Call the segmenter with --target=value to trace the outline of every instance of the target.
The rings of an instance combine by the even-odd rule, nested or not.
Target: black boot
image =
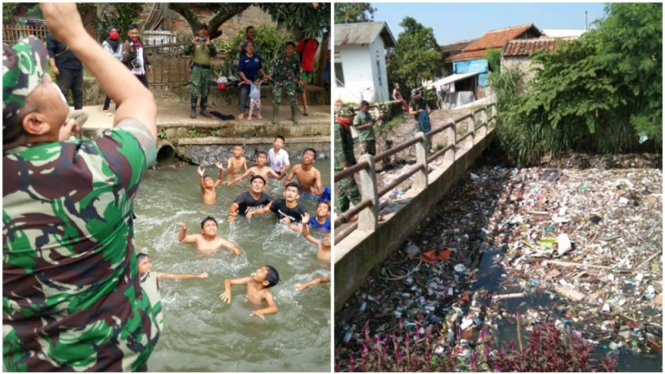
[[[197,102],[198,98],[192,97],[191,100],[191,108],[190,117],[192,118],[196,118],[197,116],[196,112]]]
[[[200,114],[201,114],[205,117],[210,118],[211,116],[211,114],[206,110],[207,102],[207,97],[201,97],[201,102],[200,100],[201,108]]]

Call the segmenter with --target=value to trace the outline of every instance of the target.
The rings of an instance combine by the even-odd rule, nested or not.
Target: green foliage
[[[490,74],[490,84],[497,98],[499,121],[497,126],[499,138],[509,157],[519,164],[533,164],[546,154],[558,155],[570,151],[587,151],[599,153],[615,153],[633,151],[639,147],[638,140],[640,132],[646,134],[652,141],[641,147],[649,146],[654,151],[659,151],[662,145],[662,4],[611,4],[607,6],[607,17],[598,23],[598,29],[587,32],[574,43],[562,42],[555,51],[537,53],[533,60],[543,65],[523,93],[518,72],[508,69],[500,74]]]
[[[378,9],[371,7],[370,3],[335,3],[335,11],[334,16],[336,24],[341,24],[365,22],[373,22],[373,13]]]
[[[269,63],[276,56],[278,52],[282,51],[285,43],[292,40],[292,36],[285,28],[268,24],[263,24],[256,27],[256,47],[260,54],[263,60],[265,65]],[[233,62],[235,70],[237,63],[237,55],[235,54],[241,43],[245,38],[245,33],[243,30],[232,40],[225,42],[220,41],[218,46],[229,51],[229,57]],[[263,69],[267,69],[266,65]]]
[[[487,59],[489,67],[491,71],[496,73],[500,73],[501,67],[501,49],[497,48],[490,48],[486,50],[485,58]]]
[[[257,5],[270,14],[273,20],[286,29],[294,30],[294,35],[297,39],[303,36],[307,38],[319,38],[327,31],[331,30],[330,19],[330,3],[319,3],[315,8],[312,3],[257,3]]]
[[[219,135],[219,131],[217,130],[212,130],[211,132],[211,136],[214,136],[215,137]]]
[[[159,139],[163,139],[168,140],[169,138],[165,131],[165,128],[161,128],[157,134]]]
[[[187,130],[188,132],[188,136],[189,138],[193,138],[197,136],[197,130],[195,128],[191,128]]]
[[[2,7],[3,5],[3,22],[6,23],[10,23],[15,21],[15,13],[17,9],[22,5],[18,3],[7,3],[3,2]]]
[[[390,82],[400,82],[401,90],[403,96],[408,96],[408,89],[421,86],[423,80],[433,79],[440,71],[441,53],[432,29],[424,27],[413,18],[406,16],[400,24],[405,29],[398,36],[396,49],[388,53],[387,60],[388,77]]]
[[[140,24],[144,22],[143,20],[138,20],[144,3],[114,3],[112,4],[104,4],[102,11],[98,19],[98,23],[100,30],[98,34],[98,38],[100,42],[106,39],[108,35],[106,31],[108,27],[112,25],[117,28],[122,40],[127,39],[127,27],[131,24]]]

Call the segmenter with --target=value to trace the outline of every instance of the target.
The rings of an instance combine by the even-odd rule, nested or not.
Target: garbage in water
[[[533,327],[549,321],[603,350],[662,355],[662,172],[652,166],[659,165],[658,155],[586,156],[574,155],[556,162],[565,170],[552,182],[542,177],[547,169],[483,166],[477,169],[448,194],[412,234],[402,249],[391,254],[379,267],[379,276],[370,276],[336,316],[336,360],[347,363],[349,355],[362,356],[363,325],[368,322],[372,334],[390,334],[402,328],[414,334],[422,329],[432,329],[437,346],[432,353],[443,355],[453,352],[473,357],[481,347],[479,333],[487,329],[494,336],[505,334],[506,326],[512,326],[513,340],[518,322],[524,342]],[[581,169],[570,168],[583,161],[588,165]],[[367,307],[362,314],[358,309],[364,302]],[[439,259],[446,250],[446,259]]]

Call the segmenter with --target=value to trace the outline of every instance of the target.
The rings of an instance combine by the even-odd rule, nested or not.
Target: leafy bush
[[[290,33],[284,29],[270,24],[263,24],[256,27],[256,47],[262,58],[265,66],[280,52],[283,51],[283,47],[286,42],[292,41],[292,37]],[[245,38],[245,32],[243,31],[238,33],[235,38],[229,41],[222,41],[215,43],[218,48],[227,50],[229,53],[229,59],[235,64],[237,64],[237,57],[236,52],[242,42]]]

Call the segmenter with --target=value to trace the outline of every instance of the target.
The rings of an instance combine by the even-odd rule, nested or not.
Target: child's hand
[[[200,165],[197,169],[198,174],[202,177],[204,176],[205,169],[201,169],[201,167]]]
[[[183,228],[182,229],[186,231],[188,228],[187,224],[183,222],[181,222],[177,224],[179,225]]]
[[[228,222],[230,223],[235,222],[233,221],[237,218],[238,214],[239,213],[230,213],[229,215]]]
[[[224,185],[230,185],[234,182],[228,181],[223,182]]]
[[[301,291],[307,288],[307,285],[305,284],[297,283],[295,287],[296,291],[300,292]]]
[[[265,320],[265,318],[263,314],[263,312],[259,311],[255,311],[249,315],[252,316],[257,316],[264,320]]]
[[[222,301],[227,301],[225,302],[230,303],[231,297],[231,291],[230,289],[226,289],[225,292],[220,295]]]
[[[315,186],[311,186],[310,190],[312,194],[319,196],[318,190]]]
[[[306,213],[302,215],[303,220],[303,224],[307,224],[309,222],[310,218],[309,214],[307,213]]]
[[[223,163],[221,162],[217,162],[216,164],[215,162],[215,166],[219,168],[221,171],[223,168]]]
[[[239,256],[240,254],[240,250],[236,248],[233,248],[232,250],[235,256]]]
[[[287,217],[285,217],[280,220],[285,223],[287,226],[290,225],[291,222],[289,218]]]
[[[198,278],[199,278],[203,279],[208,278],[208,273],[206,272],[204,272],[200,274],[199,273]]]
[[[253,216],[253,212],[251,211],[246,214],[246,218],[247,220],[251,220],[252,216]]]

